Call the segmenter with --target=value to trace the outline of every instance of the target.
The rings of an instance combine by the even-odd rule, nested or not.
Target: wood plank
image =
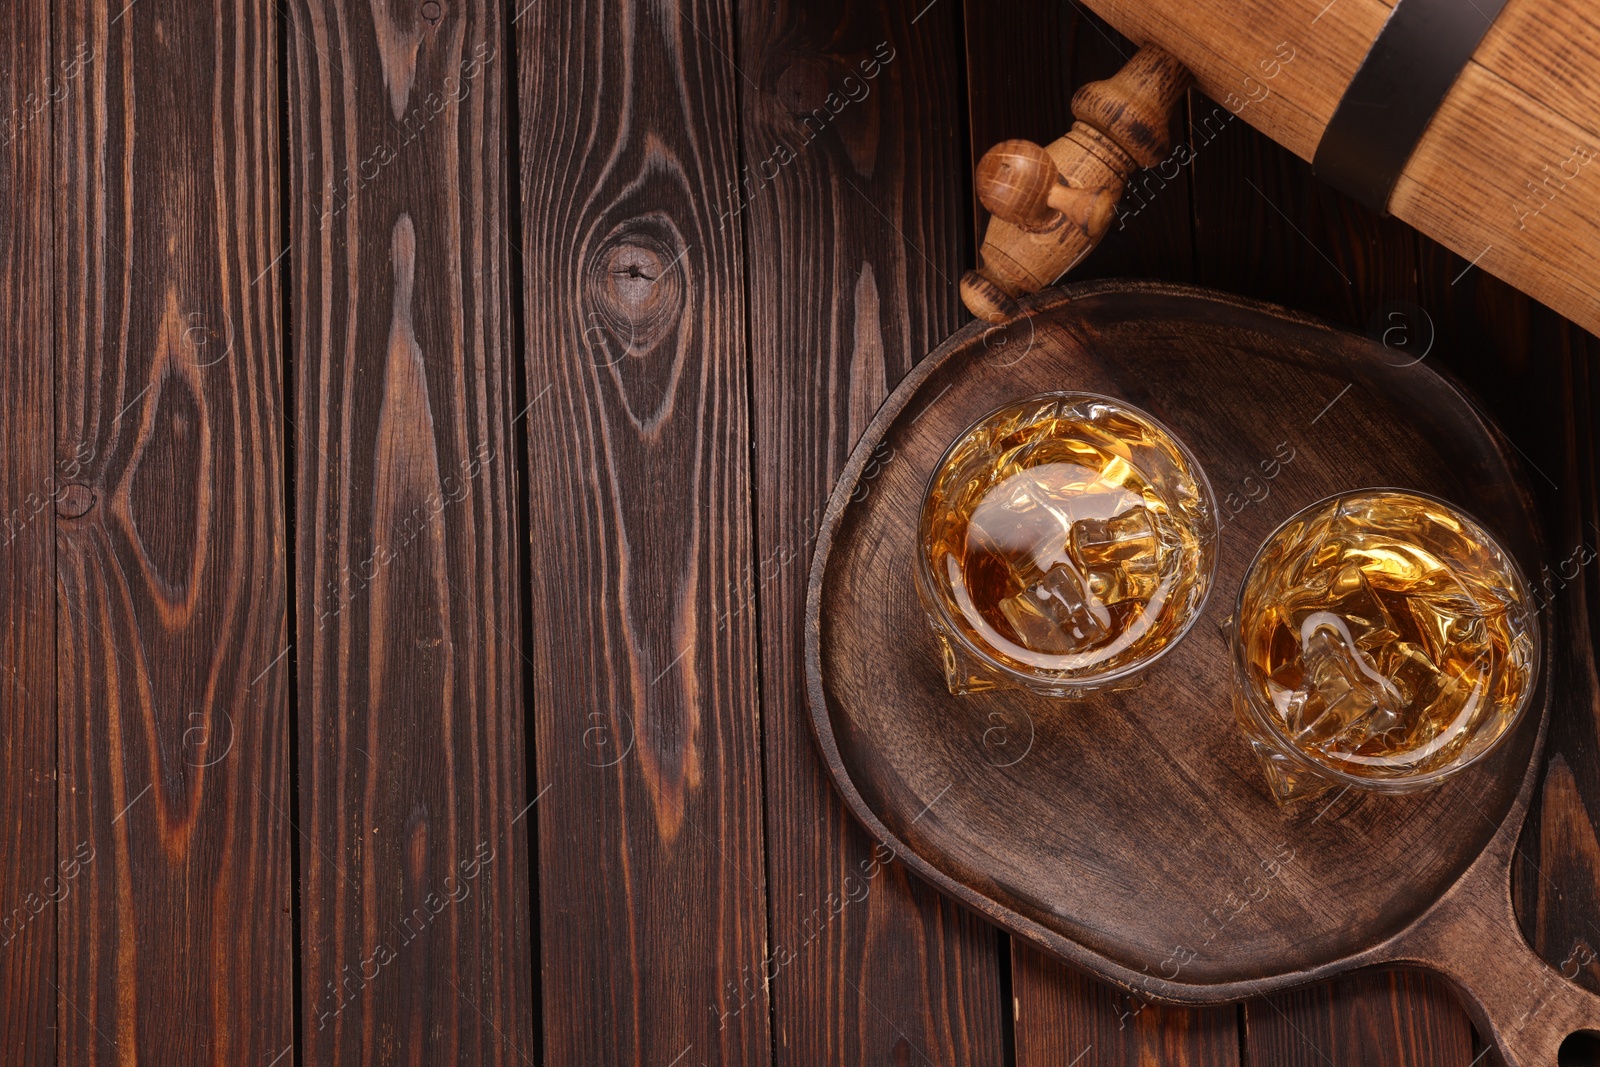
[[[56,456],[87,456],[58,516],[59,843],[62,858],[82,856],[72,891],[60,905],[58,1053],[63,1062],[265,1062],[292,1045],[290,826],[288,822],[287,673],[277,661],[288,642],[278,249],[276,18],[269,4],[236,0],[197,8],[173,0],[71,0],[55,7],[55,65],[81,61],[81,73],[56,109],[57,279]]]
[[[966,7],[966,33],[973,163],[992,145],[1013,136],[1047,144],[1072,126],[1071,96],[1085,82],[1112,76],[1133,54],[1136,46],[1079,6],[1041,2]],[[1232,1064],[1238,1061],[1237,1012],[1232,1008],[1193,1011],[1156,1007],[1075,972],[1022,942],[1012,943],[1010,962],[1017,1064],[1059,1064],[1084,1051],[1097,1063],[1136,1063],[1155,1055],[1169,1063]],[[1190,282],[1193,270],[1189,175],[1193,137],[1182,121],[1174,131],[1174,148],[1162,165],[1134,174],[1118,208],[1118,217],[1099,247],[1070,276],[1070,280],[1128,275]],[[978,207],[980,234],[987,215]]]
[[[1198,277],[1204,284],[1253,295],[1321,316],[1391,344],[1397,363],[1422,357],[1416,348],[1432,333],[1418,300],[1418,237],[1395,218],[1379,218],[1313,179],[1308,166],[1246,125],[1249,104],[1238,114],[1196,93],[1191,121]],[[1419,1065],[1470,1060],[1474,1030],[1444,982],[1424,973],[1359,975],[1247,1005],[1244,1017],[1247,1062],[1318,1065],[1347,1051],[1345,1035],[1362,1035],[1360,1043],[1375,1063]],[[1281,78],[1293,76],[1292,60],[1277,67]]]
[[[1238,1010],[1233,1007],[1190,1010],[1158,1007],[1069,968],[1052,958],[1017,943],[1013,955],[1013,986],[1016,998],[1016,1062],[1019,1067],[1056,1067],[1080,1056],[1082,1064],[1138,1066],[1151,1063],[1193,1065],[1197,1067],[1235,1067],[1239,1062]]]
[[[0,202],[0,334],[12,341],[12,355],[0,362],[0,440],[6,441],[6,462],[0,470],[0,647],[5,653],[0,678],[0,855],[7,857],[0,869],[0,1045],[18,1065],[43,1065],[55,1063],[56,902],[73,891],[79,864],[69,855],[63,868],[56,868],[56,783],[54,525],[58,498],[79,473],[80,460],[73,454],[57,472],[54,453],[53,207],[52,134],[55,108],[68,92],[82,89],[82,66],[54,67],[48,0],[30,0],[13,13],[19,24],[37,31],[0,34]]]
[[[1415,970],[1393,970],[1364,974],[1245,1003],[1246,1062],[1273,1065],[1369,1065],[1375,1067],[1409,1063],[1425,1067],[1472,1064],[1476,1055],[1472,1030],[1447,983]]]
[[[1546,960],[1583,986],[1600,992],[1600,929],[1596,929],[1594,900],[1600,895],[1600,836],[1596,832],[1597,820],[1591,812],[1574,773],[1564,754],[1557,752],[1548,761],[1538,825],[1538,854],[1529,854],[1531,878],[1525,889],[1526,918],[1533,929],[1530,940]]]
[[[1595,668],[1600,602],[1600,531],[1600,420],[1599,339],[1497,283],[1512,308],[1523,307],[1523,316],[1501,316],[1522,327],[1522,343],[1506,345],[1508,361],[1522,384],[1517,400],[1529,423],[1544,422],[1537,458],[1555,472],[1558,486],[1545,485],[1552,515],[1548,568],[1535,581],[1555,603],[1558,691],[1568,695],[1551,727],[1542,792],[1523,837],[1515,887],[1525,934],[1545,959],[1585,987],[1600,992],[1600,768],[1600,679]],[[1558,421],[1545,418],[1547,397],[1561,396],[1565,413]],[[1591,1041],[1573,1062],[1600,1062],[1600,1041]],[[1519,426],[1525,441],[1530,431]]]
[[[806,583],[818,520],[848,451],[883,397],[909,368],[965,318],[954,286],[969,257],[967,163],[960,120],[959,5],[905,5],[889,11],[859,4],[745,4],[737,60],[748,76],[742,94],[744,160],[752,179],[747,189],[720,192],[719,209],[733,212],[751,250],[749,278],[760,566],[733,606],[742,623],[760,618],[772,923],[770,1000],[778,1064],[1000,1063],[1004,1048],[996,936],[984,922],[910,876],[848,816],[822,769],[807,720],[800,634]],[[759,989],[738,1014],[766,1016],[769,996]]]
[[[760,1063],[771,1056],[767,1011],[740,1009],[760,986],[767,936],[755,618],[741,603],[755,575],[750,518],[748,383],[741,243],[737,226],[719,222],[712,204],[739,180],[733,14],[723,0],[654,5],[590,0],[520,5],[516,15],[520,95],[530,493],[533,514],[532,699],[537,740],[539,867],[545,1061],[554,1064]]]
[[[302,1031],[307,1062],[535,1063],[527,837],[516,499],[514,323],[509,289],[506,181],[508,51],[502,11],[493,4],[422,3],[403,7],[297,0],[287,10],[290,261],[295,282],[293,295],[300,803],[303,928]]]

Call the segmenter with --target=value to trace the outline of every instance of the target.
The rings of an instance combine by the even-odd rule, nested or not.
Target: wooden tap
[[[1157,164],[1170,152],[1170,112],[1190,84],[1189,72],[1165,51],[1147,44],[1112,79],[1084,84],[1072,98],[1072,111],[1076,121],[1069,132],[1046,147],[1022,140],[1005,141],[988,150],[976,167],[976,194],[992,215],[979,255],[979,267],[965,274],[960,285],[962,299],[975,316],[990,322],[1002,323],[1017,313],[1016,296],[1049,286],[1095,247],[1109,227],[1128,178],[1135,170]]]

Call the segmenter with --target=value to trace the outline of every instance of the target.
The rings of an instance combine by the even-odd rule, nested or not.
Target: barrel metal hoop
[[[1344,93],[1318,144],[1312,163],[1316,176],[1380,214],[1385,214],[1393,188],[1439,106],[1505,4],[1505,0],[1398,0]]]

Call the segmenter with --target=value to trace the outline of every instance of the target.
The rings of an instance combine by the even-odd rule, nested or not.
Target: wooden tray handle
[[[1600,996],[1569,980],[1590,960],[1588,945],[1580,944],[1561,969],[1548,964],[1525,942],[1512,903],[1507,866],[1503,863],[1479,863],[1429,914],[1396,940],[1393,961],[1417,964],[1445,975],[1456,986],[1480,1033],[1494,1042],[1507,1067],[1556,1067],[1561,1044],[1574,1033],[1600,1033]]]
[[[965,274],[960,287],[964,303],[978,318],[999,324],[1017,314],[1016,296],[1037,291],[1053,283],[1097,245],[1111,223],[1128,177],[1137,169],[1158,164],[1171,150],[1169,130],[1172,109],[1190,84],[1191,74],[1165,51],[1147,44],[1112,79],[1084,84],[1073,97],[1072,112],[1077,120],[1067,134],[1045,147],[1021,140],[1005,141],[988,150],[977,167],[974,190],[992,216],[980,252],[978,268]]]

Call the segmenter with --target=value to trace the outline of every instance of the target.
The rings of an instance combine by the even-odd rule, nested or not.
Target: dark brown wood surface
[[[146,0],[137,7],[95,2],[57,4],[52,20],[55,75],[78,63],[77,75],[55,106],[55,447],[57,463],[81,454],[83,466],[55,508],[59,750],[57,859],[79,862],[71,890],[58,903],[57,1054],[59,1063],[241,1061],[274,1056],[292,1046],[292,892],[287,672],[269,670],[289,641],[280,282],[274,266],[279,228],[277,69],[277,24],[268,6],[248,0],[196,7],[171,0]]]
[[[746,1010],[773,1013],[775,1062],[782,1064],[999,1063],[1005,1054],[997,935],[986,923],[912,877],[848,815],[817,761],[806,712],[800,640],[792,621],[803,611],[805,581],[823,507],[844,459],[889,388],[964,318],[953,283],[968,263],[965,157],[961,147],[959,7],[881,11],[870,6],[805,3],[747,7],[737,57],[743,72],[743,157],[752,181],[728,200],[752,248],[774,250],[748,262],[759,559],[753,587],[741,590],[737,611],[760,622],[770,909],[770,1003],[758,996]]]
[[[1544,500],[1550,542],[1547,563],[1537,581],[1558,610],[1557,680],[1567,711],[1552,718],[1545,780],[1520,846],[1515,889],[1525,933],[1546,960],[1585,987],[1600,993],[1600,968],[1593,963],[1600,948],[1600,922],[1596,908],[1596,829],[1600,806],[1600,694],[1594,666],[1596,583],[1594,559],[1600,544],[1600,498],[1596,495],[1594,366],[1600,357],[1600,342],[1498,280],[1469,267],[1468,261],[1424,240],[1422,261],[1439,265],[1425,272],[1424,305],[1432,309],[1445,338],[1457,338],[1453,361],[1521,449],[1535,472],[1532,479]],[[1573,1042],[1572,1064],[1600,1063],[1600,1041]]]
[[[174,5],[170,0],[26,0],[0,37],[0,328],[4,623],[0,624],[0,1061],[26,1063],[704,1063],[1339,1064],[1464,1067],[1485,1051],[1446,983],[1417,972],[1359,976],[1231,1009],[1148,1008],[1009,939],[893,861],[844,811],[807,736],[800,676],[803,578],[828,489],[879,400],[964,318],[955,289],[985,222],[971,195],[971,165],[995,140],[1059,136],[1076,85],[1111,74],[1135,48],[1071,2],[918,0],[892,5],[401,0]],[[1219,105],[1190,96],[1182,161],[1136,175],[1111,233],[1076,275],[1198,282],[1322,315],[1454,370],[1507,433],[1544,511],[1560,699],[1516,872],[1521,919],[1544,957],[1599,990],[1600,688],[1592,653],[1600,592],[1596,340],[1404,226],[1361,212]]]
[[[0,84],[0,333],[14,346],[0,362],[0,439],[9,442],[0,469],[0,702],[0,855],[7,857],[0,865],[0,1040],[15,1063],[29,1066],[55,1064],[56,904],[72,888],[57,869],[55,637],[56,598],[53,589],[56,496],[79,472],[76,464],[55,472],[53,268],[54,184],[52,157],[53,99],[66,92],[69,78],[56,76],[50,36],[43,33],[0,35],[0,68],[10,73]],[[20,6],[16,17],[48,27],[49,2],[38,0]]]
[[[286,249],[295,284],[288,310],[295,352],[291,433],[296,484],[296,645],[291,654],[298,695],[301,1057],[312,1063],[525,1063],[535,1057],[528,871],[520,596],[513,424],[518,412],[507,180],[509,46],[502,17],[489,5],[360,5],[292,0],[286,24],[289,180]]]
[[[515,26],[518,47],[531,557],[532,718],[538,758],[538,841],[545,1054],[548,1063],[753,1063],[772,1054],[764,960],[768,946],[756,616],[746,603],[756,580],[751,511],[749,390],[743,243],[738,227],[719,223],[715,205],[740,183],[738,89],[733,11],[726,2],[529,4]]]

